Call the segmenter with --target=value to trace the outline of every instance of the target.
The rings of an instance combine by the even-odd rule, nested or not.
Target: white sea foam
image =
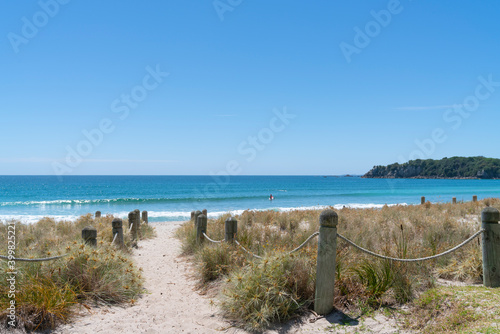
[[[148,218],[164,218],[168,220],[177,219],[181,220],[184,219],[190,219],[190,212],[182,211],[148,211]],[[121,212],[114,213],[112,214],[116,217],[123,218],[127,218],[129,212],[125,212],[123,211]],[[210,218],[210,213],[209,216]]]
[[[24,206],[38,205],[42,206],[47,205],[65,205],[94,204],[101,204],[106,203],[125,202],[142,201],[153,200],[162,200],[160,199],[151,199],[129,198],[114,198],[112,199],[86,199],[56,200],[34,201],[27,201],[5,202],[0,202],[0,206],[15,206],[26,205]]]
[[[349,208],[360,209],[376,208],[380,208],[385,207],[383,206],[387,204],[377,204],[371,203],[366,204],[356,203],[351,203],[347,204],[337,204],[332,206],[336,209],[342,209],[344,206]],[[398,203],[396,204],[388,204],[386,205],[389,206],[404,205],[405,207],[408,203]]]
[[[44,218],[51,218],[56,220],[57,221],[65,220],[68,221],[75,221],[80,216],[70,215],[0,215],[0,221],[6,222],[7,221],[13,221],[11,220],[19,221],[21,222],[30,224],[35,223],[39,221]]]
[[[336,204],[332,206],[320,206],[288,207],[280,207],[261,209],[253,209],[248,211],[261,211],[272,210],[280,212],[300,211],[309,210],[322,210],[333,207],[334,209],[339,210],[344,207],[364,209],[369,208],[382,208],[385,204],[378,204],[370,203],[366,204],[360,203],[348,203],[346,204]],[[52,218],[56,220],[61,220],[74,221],[80,216],[74,215],[0,215],[0,221],[18,220],[27,223],[34,223],[46,217]],[[166,220],[164,221],[185,220],[190,219],[191,211],[148,211],[148,217],[157,221]],[[241,215],[245,210],[233,210],[208,212],[208,218],[217,218],[228,213],[234,216]],[[110,213],[116,217],[127,218],[128,216],[128,212],[124,211]],[[387,204],[388,206],[401,205],[408,205],[405,203],[401,203],[397,204]],[[104,215],[108,213],[103,212]]]

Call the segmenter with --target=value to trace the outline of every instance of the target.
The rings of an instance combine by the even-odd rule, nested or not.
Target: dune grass
[[[216,287],[220,294],[220,308],[226,316],[247,329],[261,329],[276,321],[284,321],[301,313],[313,306],[316,268],[317,238],[299,252],[289,255],[289,251],[303,242],[310,235],[319,229],[320,210],[286,212],[264,211],[246,211],[237,217],[238,229],[237,239],[247,249],[264,260],[254,259],[235,245],[205,243],[201,246],[196,244],[194,222],[188,222],[177,231],[177,235],[183,242],[184,254],[192,255],[202,287]],[[435,288],[437,278],[473,283],[482,282],[482,260],[479,242],[475,240],[452,254],[429,261],[413,263],[395,262],[377,259],[356,250],[339,239],[337,249],[337,264],[334,307],[354,316],[383,307],[412,303],[425,292]],[[461,243],[480,228],[480,211],[487,206],[500,207],[500,199],[488,199],[477,202],[427,204],[410,206],[385,206],[380,209],[346,209],[336,210],[339,216],[338,232],[362,246],[378,253],[394,257],[407,258],[425,257],[440,253]],[[224,223],[229,214],[208,222],[207,235],[218,240],[224,239]]]
[[[114,217],[108,216],[95,219],[90,214],[81,217],[75,222],[61,221],[45,218],[34,224],[26,224],[18,222],[11,222],[0,224],[0,235],[7,236],[7,223],[14,223],[16,232],[16,258],[43,258],[66,254],[66,256],[56,260],[41,262],[26,262],[16,261],[15,285],[16,289],[15,298],[9,296],[9,286],[4,284],[0,285],[0,316],[3,326],[8,327],[11,320],[7,316],[11,300],[15,300],[16,310],[16,327],[23,328],[27,331],[53,329],[58,323],[67,321],[72,313],[73,306],[80,304],[88,307],[88,303],[109,304],[132,302],[143,290],[142,286],[143,280],[140,271],[133,262],[127,249],[118,249],[111,244],[112,238],[111,222]],[[93,247],[83,244],[81,237],[81,228],[91,225],[98,230],[97,247]],[[4,282],[11,276],[7,261],[0,261],[0,279]],[[142,223],[141,227],[142,237],[147,238],[154,236],[154,228]],[[124,221],[124,241],[129,248],[132,244],[127,228],[128,224]],[[0,252],[5,255],[7,247]]]
[[[426,291],[419,296],[412,302],[410,311],[404,311],[401,315],[403,329],[416,330],[422,333],[500,333],[500,312],[498,308],[500,301],[500,290],[492,288],[487,288],[480,286],[456,286],[454,287],[437,287]]]

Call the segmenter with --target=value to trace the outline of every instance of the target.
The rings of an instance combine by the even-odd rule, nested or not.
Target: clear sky
[[[0,16],[0,174],[22,174],[65,175],[104,174],[207,175],[212,173],[309,175],[362,174],[375,165],[406,161],[415,158],[435,158],[479,155],[500,158],[500,1],[419,0],[383,1],[286,1],[282,0],[150,1],[41,0],[37,1],[3,1]]]

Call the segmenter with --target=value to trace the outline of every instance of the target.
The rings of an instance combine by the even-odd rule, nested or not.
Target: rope
[[[263,258],[249,251],[245,248],[235,239],[236,240],[234,240],[237,245],[241,247],[244,251],[250,255],[251,255],[256,258],[261,259]]]
[[[470,242],[479,235],[486,230],[482,229],[476,232],[476,233],[460,244],[442,253],[432,256],[420,258],[412,259],[402,259],[385,256],[372,252],[357,245],[355,243],[338,233],[337,232],[338,237],[339,237],[345,241],[359,250],[376,257],[383,259],[404,262],[413,262],[424,261],[434,259],[448,254],[455,251],[464,246]]]
[[[134,225],[135,224],[131,224],[129,228],[129,232],[130,232]]]
[[[288,253],[289,254],[291,254],[301,249],[314,237],[320,234],[318,233],[320,232],[315,232],[310,236],[299,246]]]
[[[304,241],[301,245],[289,252],[287,253],[290,254],[291,254],[301,249],[313,238],[319,235],[319,232],[315,232]],[[255,254],[249,251],[245,248],[235,239],[235,243],[239,246],[247,253],[251,255],[256,258],[262,259],[262,257]],[[207,237],[205,233],[203,233],[205,237],[206,237],[210,240],[208,241],[217,242],[222,242],[220,241],[214,241]]]
[[[23,258],[13,258],[9,260],[9,257],[1,255],[0,254],[0,259],[8,260],[11,261],[30,262],[37,262],[53,260],[61,258],[68,255],[69,254],[63,254],[65,255],[56,256],[52,257],[35,259]]]
[[[112,243],[112,245],[115,241],[118,235],[118,233],[115,233],[114,236]]]
[[[203,232],[203,236],[209,241],[213,243],[222,243],[220,242],[225,241],[223,240],[217,241],[213,240],[210,238]]]

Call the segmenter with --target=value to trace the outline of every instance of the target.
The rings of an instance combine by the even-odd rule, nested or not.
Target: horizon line
[[[243,176],[312,176],[329,177],[333,176],[337,177],[342,176],[361,176],[365,174],[355,174],[345,173],[343,174],[251,174],[229,175],[219,175],[197,174],[89,174],[67,175],[41,174],[0,174],[0,176],[46,176],[61,177],[84,176],[211,176],[215,177],[226,176],[234,177]]]

